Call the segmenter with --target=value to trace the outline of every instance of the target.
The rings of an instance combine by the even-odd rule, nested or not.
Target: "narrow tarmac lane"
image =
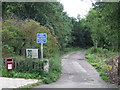
[[[78,51],[67,54],[63,56],[62,55],[61,61],[62,59],[62,73],[61,77],[58,81],[51,84],[45,84],[43,85],[37,86],[34,88],[106,88],[108,87],[106,83],[100,78],[98,73],[86,60],[84,54],[85,54],[85,50],[80,50],[82,51]]]

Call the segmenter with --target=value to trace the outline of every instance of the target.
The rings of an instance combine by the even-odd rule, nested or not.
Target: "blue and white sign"
[[[47,34],[45,33],[40,33],[38,34],[37,35],[37,43],[46,43],[47,41]]]

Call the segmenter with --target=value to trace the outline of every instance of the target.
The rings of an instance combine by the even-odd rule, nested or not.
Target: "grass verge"
[[[106,62],[108,58],[109,58],[116,53],[113,52],[111,51],[106,50],[108,49],[98,48],[93,47],[89,49],[88,49],[87,53],[85,55],[88,60],[89,63],[96,68],[96,69],[99,73],[102,79],[107,82],[111,82],[111,80],[109,76],[106,72],[110,70],[112,66],[107,64]]]
[[[44,84],[42,81],[38,81],[37,83],[30,84],[19,87],[20,90],[26,90],[26,88],[34,88],[36,86]],[[15,89],[14,88],[14,90],[15,90]]]

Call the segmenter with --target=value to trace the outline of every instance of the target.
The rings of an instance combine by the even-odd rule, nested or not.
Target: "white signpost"
[[[37,43],[41,43],[41,59],[43,59],[43,43],[46,43],[47,41],[47,34],[45,33],[38,33],[37,36]],[[45,61],[44,61],[43,65],[43,69],[45,72],[49,72],[49,61],[47,60]]]
[[[43,59],[43,43],[46,43],[47,41],[47,34],[45,33],[38,33],[37,36],[37,43],[41,43],[41,59]]]

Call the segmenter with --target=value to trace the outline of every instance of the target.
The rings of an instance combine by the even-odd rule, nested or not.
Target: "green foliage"
[[[31,19],[36,21],[40,23],[40,25],[44,26],[49,28],[51,33],[53,34],[51,35],[56,35],[60,46],[61,46],[61,50],[62,49],[68,45],[69,42],[70,44],[72,37],[71,38],[71,33],[72,27],[71,18],[68,17],[66,13],[67,12],[63,12],[63,7],[61,3],[60,5],[60,2],[32,2],[26,3],[28,2],[16,2],[12,3],[7,2],[3,2],[3,19],[5,19],[7,17],[11,18],[12,17],[16,16],[22,19]],[[31,24],[28,25],[28,26],[29,27]],[[32,29],[31,27],[30,29]]]
[[[49,28],[51,33],[56,37],[57,36],[58,43],[60,47],[62,50],[67,47],[70,46],[77,46],[81,47],[92,46],[94,43],[94,46],[99,47],[103,47],[111,50],[115,50],[115,51],[119,50],[118,47],[119,42],[117,41],[118,39],[119,29],[118,31],[119,26],[118,22],[119,20],[119,16],[118,14],[119,10],[119,6],[120,4],[117,2],[111,2],[113,3],[107,2],[97,2],[94,4],[94,8],[90,10],[88,14],[85,19],[81,19],[79,15],[78,16],[77,20],[73,18],[68,17],[67,13],[65,12],[63,12],[63,5],[58,2],[34,2],[28,2],[30,3],[22,2],[17,2],[13,3],[9,2],[3,2],[3,19],[10,17],[10,18],[16,16],[23,19],[23,20],[28,19],[32,19],[39,22],[40,24],[41,25]],[[30,29],[29,26],[33,23],[29,23],[30,24],[24,27],[32,30],[30,31],[33,32],[31,27]],[[34,26],[32,27],[37,29],[37,27]],[[21,46],[22,48],[22,45],[25,43],[22,43]],[[11,33],[14,35],[15,35],[15,33]],[[13,27],[12,25],[11,29]],[[34,39],[29,39],[32,40]],[[16,44],[19,45],[21,44]]]
[[[8,45],[3,45],[2,48],[3,49],[2,53],[3,57],[6,56],[6,57],[13,56],[14,55],[13,48]]]
[[[21,78],[33,78],[40,79],[42,78],[46,83],[50,81],[52,82],[57,80],[59,78],[61,71],[61,62],[59,58],[59,47],[57,39],[55,35],[51,34],[50,30],[47,28],[43,26],[42,26],[37,22],[33,20],[19,20],[18,18],[16,19],[8,19],[3,21],[3,28],[2,33],[4,34],[3,41],[3,47],[2,45],[3,51],[3,58],[10,57],[15,59],[18,64],[14,71],[8,71],[4,69],[2,74],[4,75],[2,76]],[[49,73],[45,73],[43,70],[43,61],[42,61],[38,59],[25,59],[24,57],[20,57],[20,55],[24,56],[24,52],[26,48],[40,48],[39,44],[37,43],[36,42],[36,34],[38,33],[47,33],[47,43],[45,43],[43,49],[44,47],[44,58],[49,58],[50,66],[50,71]],[[20,21],[22,22],[17,22]],[[5,66],[4,64],[3,66]],[[57,67],[59,68],[56,68]]]
[[[2,40],[3,46],[2,45],[3,52],[2,54],[4,58],[6,54],[8,56],[14,55],[14,53],[19,54],[19,52],[20,48],[24,45],[22,45],[22,40],[20,39],[21,35],[21,31],[20,28],[13,24],[15,24],[15,21],[9,20],[5,20],[7,21],[3,22],[2,36]]]
[[[118,30],[119,26],[118,22],[119,20],[119,15],[118,15],[120,4],[117,2],[111,2],[113,3],[107,2],[96,2],[93,9],[90,10],[86,18],[86,21],[87,25],[90,29],[92,33],[91,36],[95,47],[101,47],[111,50],[117,51],[119,50],[118,48],[118,44],[119,28]]]
[[[16,68],[14,68],[14,70],[8,71],[8,70],[6,70],[6,66],[5,66],[5,63],[3,63],[3,65],[2,65],[2,76],[4,76],[4,77],[12,77],[12,78],[26,78],[27,80],[29,78],[35,79],[35,78],[40,79],[42,77],[40,75],[39,72],[36,72],[33,68],[31,68],[31,66],[29,65],[30,63],[27,62],[26,63],[23,63],[19,65]],[[19,60],[21,60],[19,62],[21,61],[22,62],[25,61],[25,60],[23,60],[24,59],[19,57]],[[25,65],[26,64],[30,67],[28,67]],[[18,59],[18,56],[16,60]],[[33,71],[33,72],[30,72],[30,71]],[[30,68],[31,70],[29,70]],[[28,68],[28,71],[27,71]],[[26,60],[27,61],[27,60]],[[30,61],[29,61],[30,62]],[[32,61],[31,61],[32,62]],[[24,66],[23,65],[24,65]]]
[[[112,57],[110,56],[114,54],[114,52],[110,51],[107,49],[99,48],[93,47],[89,49],[86,54],[90,54],[94,56],[92,57],[98,57],[97,56],[103,58],[101,57],[107,57],[105,58]],[[94,55],[98,55],[96,56]],[[88,56],[89,58],[89,55]]]
[[[43,65],[42,67],[43,62],[41,60],[37,59],[38,60],[30,59],[27,59],[18,61],[16,59],[16,63],[18,63],[18,64],[15,69],[15,71],[19,72],[28,73],[38,73],[38,74],[42,73],[43,69]]]
[[[2,71],[2,76],[5,77],[18,78],[32,79],[41,79],[41,76],[40,75],[35,73],[33,74],[29,73],[25,73],[13,71],[7,71],[4,67]]]
[[[59,73],[55,72],[52,72],[50,73],[46,75],[45,74],[43,78],[42,78],[44,83],[48,84],[54,82],[60,77]]]
[[[102,79],[106,81],[110,81],[110,79],[107,73],[105,72],[108,71],[112,68],[111,67],[109,64],[108,66],[106,62],[107,60],[110,56],[116,54],[111,51],[109,51],[106,49],[99,48],[93,47],[89,49],[86,54],[86,58],[88,58],[88,62],[93,66],[95,67],[98,72],[99,72],[101,77],[102,77]]]
[[[3,37],[3,47],[2,45],[3,51],[3,57],[8,57],[16,55],[24,55],[24,50],[27,48],[40,48],[39,44],[36,43],[36,34],[39,33],[47,33],[47,42],[48,43],[44,44],[44,57],[45,57],[49,58],[54,56],[54,53],[58,52],[59,50],[58,42],[55,35],[52,35],[49,29],[43,26],[40,26],[39,23],[33,20],[28,20],[24,21],[18,22],[18,20],[21,21],[18,19],[19,20],[14,19],[10,19],[3,21],[3,31],[2,29]]]
[[[2,76],[6,77],[19,78],[23,78],[30,79],[28,78],[35,79],[42,79],[44,83],[50,83],[55,81],[60,77],[61,73],[61,61],[58,54],[56,54],[53,58],[49,59],[49,65],[50,63],[49,72],[44,72],[43,67],[44,60],[34,59],[36,60],[30,59],[25,59],[22,57],[18,57],[15,59],[18,64],[15,69],[11,71],[7,71],[5,67],[5,64],[3,64],[2,72]],[[34,67],[33,65],[34,63]]]
[[[64,49],[65,50],[60,51],[60,54],[61,56],[68,53],[80,50],[84,49],[83,48],[77,47],[68,47]]]
[[[72,21],[73,26],[72,33],[71,32],[73,39],[71,43],[70,42],[71,46],[78,47],[82,47],[83,48],[92,46],[93,44],[91,37],[91,32],[89,28],[88,28],[86,24],[85,19],[80,19],[80,18],[77,20],[73,18]]]
[[[24,73],[16,73],[12,76],[15,78],[19,78],[32,79],[37,79],[35,78],[40,79],[41,77],[41,76],[37,74]]]
[[[102,72],[100,72],[100,75],[103,80],[107,82],[110,82],[111,81],[109,77],[106,73]]]
[[[55,82],[59,77],[60,79],[61,71],[61,61],[58,55],[54,56],[56,57],[50,59],[49,62],[50,60],[50,72],[48,73],[44,73],[43,78],[42,76],[43,82],[49,84],[47,83]]]
[[[96,2],[93,9],[91,9],[85,19],[81,19],[79,15],[78,16],[77,20],[73,18],[68,17],[67,13],[63,11],[63,5],[58,2],[28,2],[30,3],[24,2],[13,2],[15,3],[8,2],[4,2],[2,3],[3,7],[3,24],[2,35],[3,33],[2,41],[3,45],[2,46],[2,52],[3,58],[8,57],[12,57],[20,55],[24,55],[24,52],[26,48],[39,48],[40,46],[36,42],[36,34],[39,33],[47,33],[47,43],[44,44],[44,56],[45,58],[49,58],[50,64],[50,72],[48,73],[43,73],[41,78],[43,78],[45,83],[49,83],[55,81],[59,76],[61,72],[61,63],[59,59],[59,55],[56,55],[56,53],[60,53],[60,50],[64,51],[62,52],[75,51],[70,48],[71,49],[64,49],[67,47],[88,47],[93,45],[96,47],[89,49],[89,50],[86,55],[86,57],[90,60],[88,60],[98,71],[102,72],[108,68],[106,67],[111,67],[105,64],[107,58],[114,54],[114,53],[109,51],[109,50],[118,51],[118,36],[120,36],[118,32],[119,24],[118,25],[119,17],[118,13],[119,11],[119,6],[120,4],[116,2],[114,3]],[[30,60],[32,61],[25,60],[28,62],[23,61],[23,67],[21,64],[20,69],[18,68],[19,72],[25,73],[28,69],[28,73],[34,72],[39,70],[31,68],[31,65],[33,64],[27,65],[27,63],[32,63],[34,61]],[[5,76],[7,75],[11,77],[12,77],[14,72],[6,72]],[[106,79],[106,75],[102,74],[104,77],[102,77]],[[16,77],[22,75],[18,73]],[[25,70],[23,70],[24,65],[25,66],[26,66]],[[32,69],[31,72],[30,71],[29,69]],[[101,47],[102,48],[97,48],[97,47]],[[30,75],[27,76],[31,77]]]

